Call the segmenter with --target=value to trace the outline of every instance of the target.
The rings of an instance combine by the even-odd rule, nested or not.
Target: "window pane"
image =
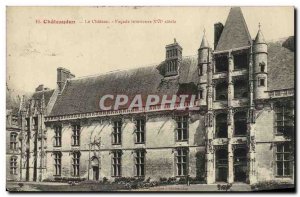
[[[277,160],[281,160],[279,161],[283,160],[283,154],[277,154]]]

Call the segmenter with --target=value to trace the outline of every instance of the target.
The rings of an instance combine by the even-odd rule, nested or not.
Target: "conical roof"
[[[245,21],[240,7],[231,7],[230,11],[220,38],[217,45],[216,50],[217,51],[229,50],[230,49],[242,47],[250,45],[252,40],[250,35]]]
[[[202,38],[201,45],[200,44],[200,49],[203,48],[208,48],[209,46],[207,39],[205,35],[205,33]]]
[[[262,33],[260,29],[259,30],[257,34],[254,43],[255,41],[255,45],[256,44],[262,43],[265,44],[266,42]]]

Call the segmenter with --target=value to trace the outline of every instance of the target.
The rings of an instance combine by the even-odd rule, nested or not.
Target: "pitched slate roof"
[[[33,93],[32,98],[34,99],[41,100],[44,93],[45,105],[47,105],[50,99],[50,98],[52,95],[54,91],[54,89],[50,89],[52,90],[46,90],[35,92]]]
[[[145,101],[147,95],[153,94],[161,96],[164,95],[174,95],[186,93],[186,94],[190,94],[194,93],[197,82],[197,57],[188,57],[183,59],[181,64],[179,67],[179,77],[174,77],[164,78],[163,73],[164,72],[163,68],[164,62],[155,66],[146,67],[123,71],[116,72],[94,76],[72,79],[68,81],[61,95],[57,99],[50,114],[52,116],[101,111],[99,105],[100,98],[106,94],[110,94],[115,96],[118,94],[123,94],[128,96],[131,102],[135,95],[140,94]],[[106,102],[105,105],[113,104],[113,102]],[[128,106],[123,106],[123,108],[127,108]],[[108,101],[112,101],[109,98]]]
[[[80,78],[75,78],[68,81],[61,95],[57,99],[49,116],[55,116],[80,113],[95,112],[100,111],[99,104],[100,97],[106,94],[110,94],[114,95],[119,94],[123,94],[128,96],[130,101],[137,94],[141,94],[143,99],[146,96],[150,94],[164,95],[183,94],[194,94],[197,89],[198,78],[197,65],[197,56],[193,56],[189,57],[184,57],[179,68],[179,77],[165,79],[163,76],[164,72],[163,68],[164,62],[160,64],[153,66],[139,68],[125,71],[121,71],[105,74]],[[280,43],[268,43],[268,49],[269,53],[268,60],[268,90],[282,89],[294,87],[294,52],[282,47]],[[105,103],[109,105],[114,103]],[[125,108],[129,106],[128,105],[123,107]]]
[[[268,91],[284,89],[295,88],[294,80],[295,70],[295,53],[292,51],[282,46],[281,42],[273,42],[268,44]]]
[[[216,50],[217,51],[229,50],[230,49],[242,47],[250,45],[252,41],[246,24],[240,7],[232,7],[230,11],[223,30],[217,45]]]

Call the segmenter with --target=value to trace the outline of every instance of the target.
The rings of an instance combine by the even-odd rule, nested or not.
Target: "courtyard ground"
[[[123,185],[113,184],[103,184],[95,183],[83,184],[71,185],[67,183],[39,182],[41,183],[31,182],[23,182],[22,188],[18,182],[7,182],[6,187],[8,191],[15,192],[37,192],[41,191],[52,192],[64,192],[95,191],[104,191],[102,192],[111,191],[121,191],[144,192],[154,192],[158,191],[163,192],[172,192],[187,191],[210,192],[214,191],[219,192],[227,192],[223,189],[219,190],[218,184],[213,184],[209,185],[205,184],[192,184],[188,186],[186,185],[170,185],[160,186],[130,190],[125,188]],[[227,191],[233,191],[242,192],[251,191],[251,187],[246,184],[235,184]]]

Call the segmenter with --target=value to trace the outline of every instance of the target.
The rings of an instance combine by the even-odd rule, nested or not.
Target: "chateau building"
[[[19,139],[19,135],[21,130],[19,126],[18,117],[15,112],[14,110],[7,110],[6,113],[6,165],[6,175],[8,181],[20,180],[19,174],[20,176],[21,153]]]
[[[105,177],[112,180],[118,177],[142,177],[154,180],[164,177],[190,177],[202,180],[209,184],[220,182],[234,183],[241,182],[252,184],[264,181],[275,181],[294,182],[294,63],[294,53],[280,44],[266,42],[259,26],[255,39],[251,38],[240,7],[232,7],[225,24],[218,23],[214,24],[214,44],[212,49],[204,33],[197,57],[183,57],[183,49],[177,41],[166,46],[166,59],[158,65],[99,75],[77,78],[66,68],[57,68],[57,88],[52,90],[39,86],[30,100],[21,102],[20,117],[22,138],[19,139],[22,157],[16,156],[18,179],[29,181],[40,181],[52,179],[71,178],[101,180]],[[150,106],[150,108],[134,108],[129,110],[127,104],[116,110],[100,110],[99,105],[100,98],[106,95],[121,95],[128,95],[130,101],[138,94],[143,98],[149,95],[197,95],[195,101],[189,98],[184,104],[186,110],[162,108],[160,104]],[[13,160],[9,165],[13,173],[15,164]],[[115,101],[109,100],[113,106]]]

